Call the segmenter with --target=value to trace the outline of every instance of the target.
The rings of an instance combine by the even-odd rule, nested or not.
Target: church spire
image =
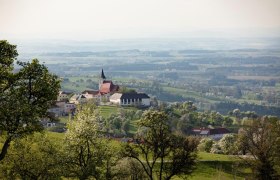
[[[106,77],[105,77],[103,69],[102,68],[101,77],[102,79],[106,79]]]

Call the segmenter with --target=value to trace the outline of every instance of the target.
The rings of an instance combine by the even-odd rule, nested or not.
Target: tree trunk
[[[163,157],[161,157],[160,171],[160,172],[159,176],[160,174],[159,180],[162,180],[163,167],[164,161]]]
[[[7,153],[8,148],[12,139],[11,136],[8,136],[3,145],[2,148],[0,156],[0,161],[2,161]]]

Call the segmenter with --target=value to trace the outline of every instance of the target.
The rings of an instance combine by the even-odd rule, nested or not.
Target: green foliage
[[[217,142],[213,144],[210,152],[216,154],[222,154],[223,152],[219,144],[219,142],[218,144]]]
[[[222,123],[223,127],[228,127],[232,126],[233,123],[233,119],[227,116],[224,118],[223,125]]]
[[[140,163],[149,179],[170,179],[176,175],[184,174],[186,175],[192,173],[196,160],[196,149],[199,141],[195,138],[190,137],[186,138],[174,135],[171,131],[168,121],[168,116],[164,112],[156,111],[146,111],[139,122],[138,127],[137,144],[126,144],[123,152],[124,156],[132,158],[136,160]]]
[[[159,108],[167,113],[170,119],[172,128],[176,128],[176,131],[180,134],[188,135],[192,133],[192,128],[197,127],[205,127],[209,125],[218,127],[222,126],[227,127],[232,127],[233,121],[234,120],[230,117],[221,115],[220,113],[212,111],[196,112],[197,109],[192,102],[186,102],[182,103],[176,103],[167,105],[163,103],[162,102],[163,105],[159,107]]]
[[[280,162],[279,164],[280,155],[279,151],[280,145],[280,120],[275,117],[264,117],[261,119],[255,120],[250,126],[244,127],[240,134],[239,139],[239,144],[247,146],[245,150],[251,154],[251,158],[243,158],[244,161],[252,170],[256,179],[279,179],[280,175]]]
[[[212,139],[208,138],[203,138],[205,139],[201,139],[200,144],[198,146],[198,150],[208,152],[210,152],[213,144],[214,144],[214,141]]]
[[[111,146],[105,138],[102,138],[101,130],[103,125],[99,115],[98,110],[94,104],[85,104],[79,107],[73,121],[68,124],[68,129],[65,135],[65,145],[63,158],[64,160],[63,162],[65,171],[64,176],[67,177],[77,177],[80,179],[97,178],[95,179],[103,178],[107,177],[108,178],[112,176],[111,167],[117,162],[118,156],[116,155],[117,151],[111,150]]]
[[[234,134],[227,134],[223,136],[223,138],[219,140],[219,146],[220,146],[223,153],[226,154],[233,154],[235,150],[235,145],[237,140],[237,136]]]
[[[122,86],[119,90],[120,93],[137,93],[135,89],[132,89]]]
[[[77,112],[72,122],[68,123],[68,129],[65,135],[65,140],[66,146],[64,150],[65,152],[65,167],[66,171],[65,176],[68,177],[77,177],[80,179],[85,179],[91,177],[99,178],[101,171],[98,167],[102,166],[103,148],[103,141],[98,137],[100,136],[98,123],[100,122],[98,113],[95,105],[91,104],[87,104],[82,106],[78,107]]]
[[[122,160],[118,161],[118,162],[115,168],[117,173],[115,177],[118,179],[147,179],[147,176],[144,171],[141,165],[137,160],[129,158],[123,158]]]
[[[11,71],[13,70],[13,64],[16,59],[16,58],[18,55],[15,45],[12,45],[7,42],[2,40],[1,42],[0,40],[0,87],[1,93],[9,87],[9,79],[11,75]]]
[[[60,154],[59,150],[61,146],[61,144],[53,139],[50,139],[47,135],[43,134],[35,133],[37,134],[27,136],[21,139],[16,139],[12,144],[9,152],[6,157],[3,161],[0,167],[0,178],[17,179],[59,179],[61,173],[60,170],[61,166],[60,161]]]
[[[118,113],[112,114],[106,119],[105,124],[103,129],[105,132],[112,133],[116,135],[129,135],[129,131],[133,129],[131,129],[132,125],[131,126],[132,122],[140,119],[142,112],[141,110],[129,109],[119,108],[117,112]]]
[[[30,62],[24,63],[19,61],[18,64],[22,68],[16,73],[12,72],[13,66],[13,62],[16,58],[17,54],[15,46],[10,44],[6,41],[0,41],[0,74],[1,78],[0,83],[0,131],[6,132],[5,141],[2,148],[0,156],[0,160],[2,160],[7,152],[10,142],[16,138],[33,132],[43,130],[39,121],[40,117],[48,116],[47,111],[53,101],[56,100],[60,86],[60,82],[57,76],[49,73],[47,67],[38,63],[40,62],[35,59]]]
[[[202,139],[202,142],[199,147],[203,150],[206,146],[208,151],[205,152],[209,152],[217,154],[235,154],[236,152],[238,142],[237,139],[237,135],[235,134],[227,134],[225,135],[224,135],[222,139],[221,139],[217,142],[212,141],[214,140],[206,139]],[[211,145],[211,147],[209,151],[208,147]],[[208,142],[208,146],[207,145]]]

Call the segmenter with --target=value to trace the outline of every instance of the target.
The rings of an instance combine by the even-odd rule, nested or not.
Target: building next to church
[[[147,94],[143,93],[114,93],[110,98],[110,102],[116,104],[123,106],[143,106],[147,107],[151,105],[150,98]]]

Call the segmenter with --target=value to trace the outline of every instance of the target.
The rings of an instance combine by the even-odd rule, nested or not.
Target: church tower
[[[102,69],[99,82],[99,88],[100,90],[102,83],[103,85],[104,80],[106,80],[106,77],[105,77],[103,69]]]
[[[102,70],[100,78],[104,80],[107,78],[105,77],[103,69]]]

